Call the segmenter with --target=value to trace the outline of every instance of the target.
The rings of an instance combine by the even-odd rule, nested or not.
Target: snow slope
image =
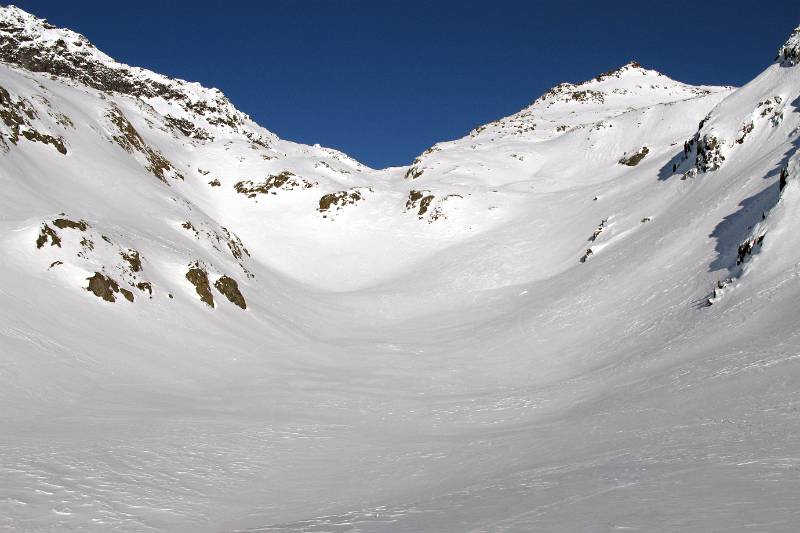
[[[432,147],[407,167],[374,170],[335,150],[283,141],[239,111],[218,91],[115,62],[82,37],[12,7],[0,8],[0,399],[0,529],[11,531],[602,531],[619,529],[702,531],[793,531],[798,523],[800,330],[794,312],[800,293],[796,203],[800,201],[800,67],[796,66],[797,31],[762,74],[743,88],[688,86],[633,62],[580,84],[560,84],[518,113]]]

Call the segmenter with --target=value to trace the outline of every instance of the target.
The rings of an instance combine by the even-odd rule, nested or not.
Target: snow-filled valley
[[[800,518],[800,196],[800,27],[759,76],[742,88],[686,85],[633,62],[582,83],[558,85],[520,112],[433,146],[406,167],[374,170],[335,150],[284,141],[236,109],[219,91],[115,62],[77,33],[57,28],[15,7],[0,7],[0,484],[0,531],[336,532],[665,531],[796,531]]]

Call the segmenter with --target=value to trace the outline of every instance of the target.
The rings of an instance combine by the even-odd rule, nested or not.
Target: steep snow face
[[[374,170],[333,149],[286,142],[248,119],[219,92],[114,62],[81,37],[11,7],[0,10],[0,310],[0,527],[13,531],[585,531],[603,527],[623,529],[792,531],[797,524],[798,366],[796,205],[800,135],[800,68],[782,60],[741,89],[687,86],[633,63],[583,83],[558,85],[521,112],[434,147],[408,167]]]
[[[795,271],[796,222],[792,207],[795,203],[798,172],[798,148],[800,144],[800,121],[797,114],[800,109],[800,67],[791,59],[792,47],[797,45],[798,29],[781,50],[783,60],[771,66],[758,77],[715,107],[701,124],[695,137],[697,141],[696,171],[714,172],[715,178],[724,180],[741,173],[744,165],[753,176],[761,176],[765,179],[778,178],[777,187],[755,188],[753,194],[742,202],[739,215],[726,229],[739,243],[735,256],[735,267],[730,269],[731,276],[718,285],[711,300],[716,303],[725,294],[738,287],[750,285],[784,283],[789,272]],[[734,260],[728,251],[727,264]]]

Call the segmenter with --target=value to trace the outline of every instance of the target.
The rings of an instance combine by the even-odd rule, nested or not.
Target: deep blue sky
[[[120,61],[219,88],[242,110],[283,138],[335,147],[374,167],[406,164],[432,143],[462,136],[475,126],[520,110],[557,82],[582,80],[635,59],[678,80],[694,83],[743,85],[769,64],[777,48],[800,22],[800,0],[665,1],[540,1],[465,0],[433,2],[399,1],[195,1],[19,0],[13,3],[59,26],[67,26],[87,36],[95,45]]]

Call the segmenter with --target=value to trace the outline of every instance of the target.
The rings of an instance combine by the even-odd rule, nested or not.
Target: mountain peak
[[[674,80],[656,70],[648,69],[636,60],[632,60],[617,68],[603,72],[592,78],[576,84],[567,82],[561,83],[550,89],[537,99],[531,107],[549,108],[555,104],[591,104],[604,105],[614,101],[623,107],[636,107],[707,94],[721,88],[692,86]],[[647,102],[639,101],[644,95]]]
[[[19,23],[29,22],[32,23],[37,23],[45,26],[49,26],[49,30],[55,28],[45,20],[47,19],[41,19],[33,15],[14,5],[0,5],[0,22],[4,22],[7,20],[13,20]]]
[[[656,71],[651,71],[645,68],[636,60],[632,60],[621,67],[604,72],[596,76],[593,81],[602,81],[610,77],[620,77],[625,74],[634,71],[642,73],[652,72],[660,76],[663,75]],[[591,81],[593,80],[586,80]]]
[[[12,5],[0,7],[0,60],[19,65],[29,70],[64,75],[47,68],[47,62],[56,55],[81,57],[82,61],[97,61],[105,63],[113,63],[113,59],[99,51],[87,38],[71,30],[58,28],[47,21]]]
[[[116,61],[98,49],[84,36],[71,30],[57,27],[13,5],[0,7],[0,60],[32,72],[45,73],[69,79],[97,90],[124,94],[146,100],[164,100],[174,102],[189,116],[201,116],[212,123],[237,129],[250,117],[234,108],[228,99],[217,89],[203,87],[199,84],[172,78],[138,67],[132,67]]]
[[[786,42],[779,48],[777,60],[781,61],[784,65],[792,66],[798,64],[800,61],[800,26],[799,26],[793,30],[793,31]]]

